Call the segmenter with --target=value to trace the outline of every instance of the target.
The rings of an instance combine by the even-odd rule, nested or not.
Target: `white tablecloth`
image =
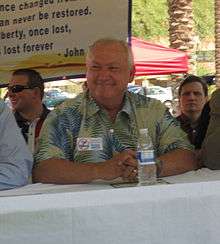
[[[173,176],[163,178],[168,182],[171,183],[188,183],[199,182],[216,181],[220,181],[220,170],[211,170],[207,168],[203,168],[196,171],[191,171],[184,174]]]
[[[58,186],[57,191],[65,190],[70,191],[71,187],[73,192],[56,193],[22,196],[0,197],[0,244],[73,244],[100,244],[141,244],[145,243],[154,244],[166,243],[171,244],[215,244],[220,243],[219,233],[220,225],[220,182],[216,181],[212,182],[207,182],[180,184],[161,185],[144,187],[136,187],[116,189],[107,189],[111,186],[92,185]],[[56,186],[43,185],[47,190],[52,189],[56,192]],[[35,186],[43,189],[41,184]],[[107,187],[102,190],[99,189]]]

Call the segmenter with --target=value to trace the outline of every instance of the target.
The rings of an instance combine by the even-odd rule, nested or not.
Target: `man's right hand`
[[[101,179],[106,180],[112,180],[121,177],[126,180],[131,181],[135,179],[137,175],[137,165],[136,154],[134,151],[130,150],[124,150],[124,151],[113,156],[113,158],[109,160],[107,160],[99,165],[99,174]]]

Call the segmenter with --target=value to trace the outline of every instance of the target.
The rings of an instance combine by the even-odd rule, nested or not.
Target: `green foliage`
[[[132,32],[134,36],[141,37],[147,39],[158,36],[168,36],[168,13],[167,4],[166,0],[133,0],[132,21]]]
[[[217,86],[215,85],[212,85],[208,86],[208,96],[210,99],[212,94],[217,88]]]
[[[193,3],[193,12],[196,30],[197,34],[201,37],[199,38],[209,37],[213,37],[214,35],[214,0],[194,0]]]
[[[158,36],[167,37],[168,35],[169,22],[168,21],[168,11],[167,0],[133,0],[132,7],[133,7],[132,12],[132,33],[134,36],[141,37],[146,39],[150,39]],[[195,30],[197,34],[198,34],[200,38],[209,37],[214,37],[214,0],[193,0],[193,10],[195,25]]]
[[[197,72],[197,75],[200,76],[211,74],[214,72],[211,68],[204,66],[204,64],[197,62],[196,68]]]

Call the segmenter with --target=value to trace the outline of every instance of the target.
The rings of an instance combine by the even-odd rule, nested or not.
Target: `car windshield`
[[[166,87],[155,86],[145,87],[134,85],[130,85],[129,87],[128,85],[128,90],[131,92],[137,93],[143,95],[153,98],[154,98],[161,101],[162,102],[172,101],[173,97],[172,95],[172,91],[171,87]]]
[[[63,102],[67,99],[75,97],[76,95],[72,93],[72,94],[70,93],[55,89],[50,89],[52,90],[47,90],[44,95],[43,101],[46,106],[50,109],[52,109]]]

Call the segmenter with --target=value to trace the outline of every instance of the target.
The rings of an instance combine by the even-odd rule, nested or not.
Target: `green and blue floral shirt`
[[[100,162],[112,158],[113,153],[122,151],[129,148],[135,150],[137,146],[139,128],[147,128],[152,139],[156,156],[163,154],[172,150],[182,148],[191,150],[193,147],[189,142],[185,133],[181,129],[177,120],[173,118],[164,105],[159,101],[137,94],[126,92],[122,109],[118,114],[114,122],[111,121],[107,113],[104,109],[97,105],[95,101],[86,93],[82,93],[75,98],[66,101],[48,115],[43,126],[40,137],[38,150],[35,156],[35,161],[37,162],[51,158],[60,158],[82,163],[91,162]]]

